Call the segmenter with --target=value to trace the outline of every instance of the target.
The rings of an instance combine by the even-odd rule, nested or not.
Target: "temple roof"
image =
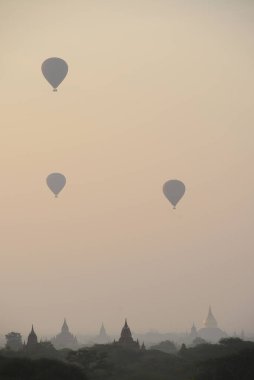
[[[37,336],[34,331],[33,324],[32,327],[30,334],[28,335],[27,344],[28,347],[33,346],[36,344],[37,344],[38,340],[37,341]]]
[[[133,342],[133,340],[132,336],[131,331],[127,323],[127,319],[125,319],[125,323],[122,329],[121,334],[119,341],[120,342],[124,343],[128,343]]]
[[[69,332],[69,328],[67,324],[66,319],[64,319],[64,321],[61,331],[64,332]]]
[[[209,306],[209,309],[207,317],[204,321],[204,323],[203,321],[204,327],[209,328],[217,328],[218,326],[217,322],[214,316],[213,315],[211,308],[211,306]]]
[[[78,343],[77,339],[69,330],[67,323],[65,318],[62,326],[61,331],[61,332],[51,339],[52,344],[58,349],[65,348],[75,349],[78,348]]]
[[[29,335],[29,337],[36,337],[37,339],[37,336],[34,331],[33,324],[32,327],[31,331]]]
[[[105,328],[103,323],[102,322],[102,327],[101,325],[99,336],[102,336],[103,337],[107,335],[106,332]]]

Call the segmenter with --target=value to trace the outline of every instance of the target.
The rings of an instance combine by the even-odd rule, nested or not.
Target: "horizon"
[[[50,339],[60,332],[65,321],[68,326],[71,333],[76,332],[72,335],[79,337],[96,337],[99,333],[102,326],[104,327],[108,336],[112,338],[119,336],[122,328],[124,324],[124,321],[118,331],[117,330],[109,331],[106,326],[105,322],[102,322],[97,331],[86,332],[84,327],[83,331],[75,331],[74,327],[69,325],[69,322],[67,318],[64,318],[57,331],[53,332],[48,332],[41,335],[39,331],[36,327],[34,323],[32,323],[31,328],[33,327],[38,336],[42,339],[46,337],[46,338]],[[174,335],[189,334],[193,324],[198,330],[204,327],[204,320],[199,324],[194,321],[189,327],[184,330],[161,330],[158,328],[152,327],[142,331],[135,331],[129,323],[127,318],[125,318],[134,336],[137,335],[144,335],[152,333],[153,334],[162,334],[160,335],[170,334]],[[229,337],[236,335],[240,336],[243,331],[245,337],[252,339],[254,336],[252,332],[242,329],[238,331],[235,330],[231,331],[227,331],[222,328],[222,330],[226,332]],[[221,328],[220,324],[218,322],[218,327]],[[24,332],[20,334],[24,337]],[[26,334],[28,336],[31,330]],[[17,331],[14,329],[10,331]],[[3,333],[2,336],[6,336]]]

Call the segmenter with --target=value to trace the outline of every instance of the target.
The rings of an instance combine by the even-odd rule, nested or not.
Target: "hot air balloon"
[[[178,180],[168,180],[163,186],[163,192],[166,197],[173,206],[174,210],[175,209],[177,204],[183,196],[185,192],[185,187],[184,183]]]
[[[49,188],[55,195],[55,197],[58,197],[58,195],[60,192],[64,187],[66,183],[66,179],[64,175],[60,173],[53,173],[49,175],[48,176],[46,179],[47,184]]]
[[[46,79],[52,86],[53,87],[53,91],[57,91],[57,88],[64,79],[66,76],[68,72],[68,66],[66,62],[62,59],[61,58],[51,57],[53,58],[49,58],[42,63],[41,69],[43,74]]]

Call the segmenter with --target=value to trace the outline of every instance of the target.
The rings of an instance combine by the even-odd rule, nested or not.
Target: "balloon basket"
[[[55,88],[54,87],[53,92],[57,92],[57,89]]]

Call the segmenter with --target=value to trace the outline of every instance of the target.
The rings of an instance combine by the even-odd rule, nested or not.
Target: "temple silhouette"
[[[31,349],[33,349],[38,343],[38,339],[36,333],[35,333],[33,325],[32,324],[32,328],[30,334],[28,336],[26,347],[26,348]]]
[[[65,318],[62,326],[61,331],[61,332],[51,339],[51,342],[56,349],[61,349],[65,348],[74,349],[72,350],[78,349],[79,345],[77,339],[74,335],[70,333],[67,323]]]
[[[187,343],[191,344],[193,342],[202,340],[211,343],[215,343],[219,342],[220,339],[227,337],[227,336],[226,332],[225,332],[218,327],[218,324],[216,319],[213,314],[211,306],[209,306],[208,312],[207,316],[203,322],[203,327],[199,329],[198,330],[193,322],[193,324],[190,332],[188,336]]]
[[[208,314],[206,318],[203,323],[203,327],[197,331],[199,337],[209,342],[213,343],[217,342],[221,339],[226,337],[227,335],[224,331],[219,328],[218,325],[217,321],[214,316],[212,312],[211,306],[209,306]]]
[[[132,334],[127,322],[127,319],[125,319],[125,322],[123,328],[122,328],[120,337],[117,343],[115,340],[114,343],[115,344],[122,346],[126,348],[131,348],[145,350],[145,346],[144,343],[140,346],[138,339],[135,341],[132,336]]]
[[[97,344],[105,344],[110,343],[110,338],[107,334],[104,324],[102,323],[98,336],[94,339],[94,342]]]

